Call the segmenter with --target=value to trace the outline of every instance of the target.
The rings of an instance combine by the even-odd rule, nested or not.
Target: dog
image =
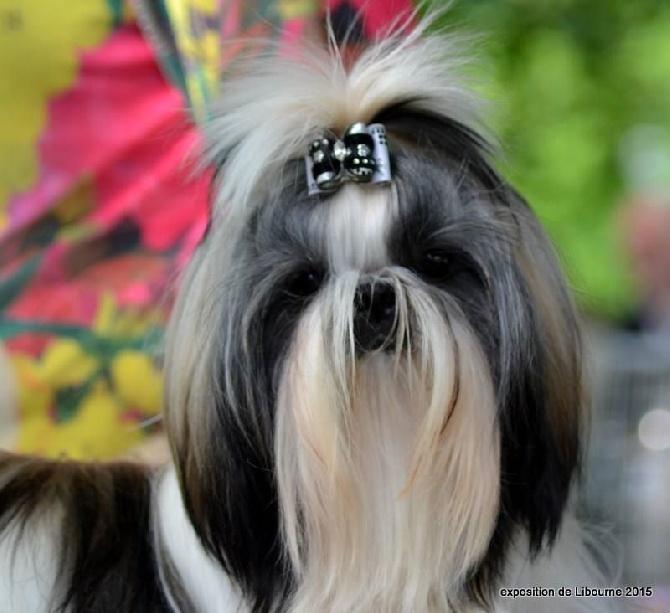
[[[463,80],[459,40],[427,32],[426,21],[406,36],[391,36],[366,49],[351,66],[345,66],[334,47],[266,59],[228,84],[207,130],[206,160],[217,167],[210,225],[184,275],[165,340],[165,421],[173,461],[160,471],[131,464],[87,464],[3,455],[0,463],[0,611],[347,613],[544,612],[611,611],[611,600],[558,597],[559,588],[607,587],[586,532],[575,518],[571,503],[587,424],[578,317],[552,247],[530,207],[493,167],[498,149],[480,121],[480,102]]]

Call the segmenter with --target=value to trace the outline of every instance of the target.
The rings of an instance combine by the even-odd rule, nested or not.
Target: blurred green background
[[[615,322],[624,319],[635,305],[635,289],[619,239],[617,212],[624,198],[636,190],[670,186],[670,2],[663,0],[463,0],[454,4],[440,22],[448,28],[484,36],[475,46],[487,86],[486,96],[493,101],[492,122],[504,145],[503,172],[529,201],[554,239],[581,306],[588,314]],[[653,126],[653,137],[631,143],[630,131],[642,125]],[[650,153],[655,160],[660,154],[669,163],[660,168],[645,162]],[[424,7],[444,8],[448,3],[444,0],[435,0]]]

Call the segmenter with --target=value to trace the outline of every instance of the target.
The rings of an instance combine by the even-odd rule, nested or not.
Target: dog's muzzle
[[[374,283],[366,282],[358,286],[355,301],[354,330],[357,354],[363,354],[369,352],[392,348],[395,344],[395,334],[397,322],[397,313],[396,294],[393,286],[385,283]]]

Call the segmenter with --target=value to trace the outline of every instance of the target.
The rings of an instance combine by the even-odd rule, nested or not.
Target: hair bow
[[[346,129],[342,140],[327,134],[313,141],[305,158],[310,195],[334,192],[345,182],[368,183],[376,185],[387,185],[392,179],[385,127],[381,124],[366,124],[362,122],[355,122]]]

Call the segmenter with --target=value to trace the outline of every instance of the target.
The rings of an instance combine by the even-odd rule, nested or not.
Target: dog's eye
[[[457,258],[454,254],[442,251],[426,251],[420,256],[418,264],[418,272],[426,278],[437,281],[443,280],[450,276],[453,271],[455,262]]]
[[[315,294],[319,289],[323,280],[323,273],[316,269],[305,269],[294,274],[288,281],[286,288],[286,293],[292,296],[304,298]]]

